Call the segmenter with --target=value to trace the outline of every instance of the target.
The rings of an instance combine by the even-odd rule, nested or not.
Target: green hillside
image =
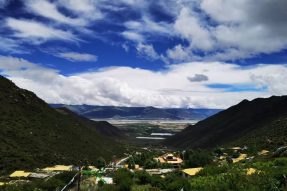
[[[193,126],[190,126],[183,131],[172,137],[166,140],[165,144],[174,147],[191,148],[195,148],[199,147],[204,148],[210,148],[227,144],[236,144],[260,147],[274,147],[286,144],[287,140],[286,136],[287,132],[287,96],[273,96],[269,98],[260,98],[250,101],[245,100],[240,103],[202,121]]]
[[[87,160],[91,162],[102,156],[108,159],[114,154],[122,152],[121,144],[102,134],[96,128],[107,127],[107,123],[97,122],[87,125],[87,121],[85,122],[67,112],[63,113],[49,107],[44,101],[40,99],[33,93],[19,88],[9,80],[0,76],[0,166],[0,172],[12,170],[12,169],[41,167],[50,164],[60,164],[58,163],[76,164],[81,160]]]

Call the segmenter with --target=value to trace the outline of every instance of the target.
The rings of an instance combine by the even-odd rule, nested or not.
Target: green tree
[[[148,184],[150,184],[152,180],[152,176],[145,171],[139,171],[135,173],[135,176],[137,180],[137,184],[143,185]]]
[[[117,186],[119,190],[120,191],[130,191],[131,189],[132,184],[133,186],[133,176],[131,172],[129,170],[125,169],[120,169],[116,171],[114,175],[114,181]]]
[[[187,168],[191,168],[195,167],[204,166],[209,164],[212,163],[213,159],[213,158],[212,154],[206,151],[199,150],[197,151],[193,151],[193,152],[188,154],[186,160],[185,165]]]
[[[100,169],[105,167],[106,166],[106,162],[104,158],[103,157],[99,157],[96,161],[96,167]]]

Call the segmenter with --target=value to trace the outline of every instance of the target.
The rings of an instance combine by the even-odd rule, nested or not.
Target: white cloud
[[[86,62],[91,61],[97,61],[97,56],[92,54],[83,53],[73,52],[61,52],[63,53],[59,53],[54,56],[57,56],[74,62],[78,61],[82,61]]]
[[[41,42],[52,39],[58,39],[70,41],[74,41],[77,40],[76,38],[71,32],[53,28],[38,22],[30,20],[23,20],[11,18],[7,18],[6,21],[6,25],[15,31],[15,36],[21,38],[25,39],[28,38],[27,41],[29,41],[29,37],[30,38],[36,42]]]
[[[0,35],[0,51],[7,53],[20,54],[30,53],[29,52],[29,50],[24,49],[20,44],[18,40],[16,40],[9,38],[1,37]]]
[[[195,13],[193,13],[190,9],[186,8],[182,8],[178,17],[176,21],[175,22],[174,26],[176,30],[180,35],[189,40],[190,44],[190,46],[194,47],[196,49],[206,50],[210,50],[213,46],[213,42],[211,38],[210,32],[205,28],[199,20]]]
[[[201,0],[201,4],[200,5],[202,10],[203,10],[208,14],[214,19],[219,22],[235,23],[240,22],[245,19],[247,18],[246,12],[245,11],[248,6],[250,2],[247,0],[230,1],[226,0]]]
[[[77,16],[83,19],[90,21],[99,20],[97,19],[101,19],[105,16],[103,14],[97,6],[99,3],[100,5],[100,1],[88,0],[59,0],[59,5],[68,9],[72,11],[77,14]],[[103,3],[105,3],[104,1]]]
[[[170,26],[172,25],[165,22],[156,22],[147,16],[143,16],[141,19],[136,21],[132,20],[128,21],[123,24],[126,28],[127,29],[126,32],[128,33],[135,34],[139,36],[141,36],[141,40],[135,40],[138,41],[143,41],[149,38],[149,37],[160,36],[170,36],[174,34],[172,27]],[[128,38],[126,38],[132,40],[134,39]]]
[[[172,62],[179,62],[186,61],[191,58],[190,57],[191,54],[188,49],[187,51],[188,48],[183,47],[181,44],[179,44],[175,46],[171,49],[168,49],[166,52],[166,57],[164,57],[167,64],[168,62],[169,64],[170,59]]]
[[[144,37],[140,34],[136,33],[138,32],[129,31],[125,31],[121,33],[122,36],[127,39],[130,40],[137,42],[142,42],[144,41]]]
[[[159,56],[152,45],[139,43],[136,47],[137,53],[141,56],[149,60],[155,60],[159,58]]]
[[[252,99],[258,97],[265,97],[273,95],[282,95],[287,93],[287,87],[283,83],[286,81],[287,65],[257,65],[253,67],[242,67],[234,64],[230,64],[219,62],[194,62],[177,65],[170,65],[166,70],[155,72],[143,69],[126,67],[121,67],[103,68],[97,71],[89,72],[67,76],[60,75],[58,71],[49,69],[22,59],[11,57],[0,56],[0,63],[1,73],[9,76],[15,83],[21,87],[32,91],[45,100],[50,103],[83,104],[106,105],[144,106],[173,107],[193,107],[224,108],[230,106],[239,102],[243,99]],[[256,87],[267,87],[266,91],[253,91],[225,92],[219,89],[208,88],[206,84],[230,84],[235,86],[245,84]],[[208,81],[203,81],[195,83],[190,82],[187,78],[198,74],[208,76]]]
[[[284,8],[287,6],[287,2],[284,0],[273,1],[265,0],[256,0],[251,2],[247,0],[230,1],[226,0],[202,0],[197,2],[193,1],[178,1],[179,6],[174,26],[179,36],[183,38],[187,41],[189,45],[182,49],[185,53],[188,61],[203,60],[235,60],[253,57],[257,56],[263,53],[268,54],[284,50],[287,46],[287,19],[286,21],[287,14]],[[180,62],[181,60],[172,59],[169,55],[172,49],[168,49],[165,57],[171,62]],[[198,50],[203,51],[204,54],[197,55],[193,53]]]
[[[129,52],[130,47],[125,43],[124,43],[120,46],[126,51],[124,52]]]
[[[87,24],[85,20],[77,18],[71,18],[66,16],[59,11],[56,5],[48,1],[38,0],[28,0],[25,2],[28,10],[33,12],[44,17],[51,19],[57,22],[73,25],[77,25],[82,26]]]
[[[167,63],[179,63],[183,61],[196,61],[203,60],[208,61],[244,59],[256,56],[263,53],[268,54],[284,50],[287,46],[287,14],[284,8],[287,6],[286,0],[278,0],[274,1],[266,0],[258,0],[250,1],[246,0],[230,1],[226,0],[174,1],[157,1],[125,0],[114,1],[98,0],[56,0],[52,1],[38,0],[28,0],[23,2],[26,12],[33,13],[33,20],[29,20],[22,18],[4,18],[3,21],[16,33],[13,35],[26,39],[25,42],[32,39],[33,43],[40,43],[51,39],[64,40],[78,40],[75,36],[84,36],[95,37],[97,34],[97,26],[103,23],[114,24],[120,27],[124,27],[124,31],[120,32],[112,27],[109,30],[110,34],[117,34],[128,40],[132,41],[136,44],[140,42],[155,45],[160,38],[164,37],[164,40],[177,43],[176,46],[166,48],[162,54],[163,60]],[[131,13],[137,13],[135,17],[112,18],[115,14],[120,14],[124,11]],[[5,7],[11,0],[0,0],[0,7]],[[112,23],[118,19],[123,22]],[[182,38],[181,45],[177,38]],[[40,18],[36,16],[41,16],[48,19]],[[5,26],[0,29],[6,30]],[[157,8],[158,14],[155,13]]]

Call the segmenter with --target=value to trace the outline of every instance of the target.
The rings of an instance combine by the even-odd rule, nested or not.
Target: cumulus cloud
[[[264,97],[274,95],[282,95],[287,93],[287,90],[283,83],[286,79],[287,65],[257,65],[253,67],[242,67],[238,65],[219,62],[193,62],[177,65],[171,65],[165,70],[156,72],[144,69],[125,67],[121,67],[103,68],[97,71],[87,72],[67,76],[61,75],[58,71],[47,68],[20,58],[0,56],[0,62],[1,74],[5,74],[19,86],[32,91],[49,103],[83,104],[104,105],[147,106],[168,107],[226,108],[231,105],[235,104],[243,99],[252,99],[258,97]],[[208,87],[209,84],[229,84],[233,87],[246,85],[250,88],[236,92],[234,91],[223,91],[216,88]],[[199,81],[196,83],[192,83],[186,78],[204,73],[208,77],[208,81]],[[268,87],[262,91],[255,91],[264,86]]]
[[[184,47],[180,44],[178,44],[171,49],[167,49],[166,54],[166,56],[163,56],[164,62],[168,63],[172,62],[173,64],[174,62],[176,63],[189,60],[192,54],[188,48]]]
[[[177,32],[183,37],[189,40],[190,44],[191,47],[192,45],[195,49],[208,50],[212,48],[213,44],[210,33],[207,29],[206,27],[202,26],[203,24],[199,21],[197,16],[189,9],[184,7],[185,8],[182,8],[178,17],[176,21],[175,22],[174,26]]]
[[[57,56],[74,62],[77,61],[82,61],[86,62],[93,61],[97,61],[98,57],[96,55],[84,53],[72,52],[61,52],[63,53],[59,53],[54,56]]]
[[[196,3],[188,3],[184,1],[179,1],[180,7],[174,24],[177,34],[188,41],[188,45],[183,50],[187,58],[184,60],[235,60],[253,57],[263,53],[268,54],[284,50],[287,46],[287,24],[285,7],[287,6],[286,1],[282,0],[275,1],[263,0],[264,1],[256,0],[251,2],[248,0],[233,1],[219,0],[202,0]],[[170,53],[173,49],[168,49],[166,53],[166,58],[173,62],[179,62],[173,59]],[[204,54],[195,55],[196,50],[204,51]]]
[[[192,82],[199,82],[208,81],[208,76],[207,76],[203,74],[196,74],[192,77],[188,77],[187,79]]]

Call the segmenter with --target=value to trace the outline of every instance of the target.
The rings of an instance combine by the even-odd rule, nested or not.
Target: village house
[[[199,167],[195,168],[190,168],[182,170],[183,174],[182,173],[183,177],[193,176],[197,174],[197,173],[203,169],[202,167]]]
[[[11,178],[27,178],[31,173],[32,172],[27,172],[20,170],[16,171],[13,172],[13,173],[8,176]]]
[[[163,155],[159,157],[155,158],[154,159],[159,162],[162,163],[172,164],[174,168],[179,168],[183,162],[183,160],[181,158],[177,157],[176,158],[173,154],[169,153],[164,155]]]
[[[73,166],[71,165],[65,166],[67,165],[55,165],[55,166],[43,168],[42,171],[55,172],[55,171],[60,172],[67,171],[71,171],[73,170]]]

